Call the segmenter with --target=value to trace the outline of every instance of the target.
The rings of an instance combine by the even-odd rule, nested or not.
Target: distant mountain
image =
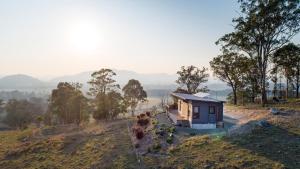
[[[136,79],[140,81],[145,87],[154,88],[152,87],[159,88],[164,88],[174,84],[177,77],[174,73],[174,75],[166,74],[160,73],[162,74],[146,74],[138,73],[133,71],[121,70],[115,70],[114,68],[114,72],[118,75],[115,78],[118,84],[122,86],[126,84],[130,79]],[[63,76],[55,78],[49,81],[52,83],[57,83],[62,81],[73,82],[79,82],[85,84],[91,79],[91,75],[93,71],[86,71],[88,72],[83,72],[78,74]]]
[[[85,92],[89,87],[87,83],[91,78],[92,71],[88,71],[86,72],[82,72],[77,74],[71,75],[62,76],[54,78],[48,81],[42,81],[36,78],[26,75],[21,74],[6,76],[0,79],[0,89],[5,90],[3,89],[12,90],[24,90],[26,89],[31,90],[35,90],[39,89],[49,91],[55,87],[59,82],[78,82],[84,84],[83,90],[84,88]],[[121,87],[125,85],[130,79],[136,79],[140,81],[146,90],[156,89],[161,90],[159,89],[173,90],[177,88],[177,86],[175,82],[177,78],[177,74],[173,74],[155,73],[151,74],[139,73],[132,71],[122,70],[118,70],[114,69],[114,71],[117,75],[115,78],[117,82]],[[210,78],[208,82],[205,85],[211,90],[223,90],[229,88],[223,82]]]
[[[0,80],[0,89],[24,89],[41,88],[46,88],[50,85],[36,78],[26,75],[21,74],[17,74],[15,75],[11,75],[3,77]]]

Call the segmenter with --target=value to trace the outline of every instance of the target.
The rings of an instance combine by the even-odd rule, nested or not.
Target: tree
[[[0,99],[0,113],[2,113],[4,109],[4,104],[5,106],[4,101],[5,100]]]
[[[119,93],[115,91],[110,91],[106,94],[102,93],[97,95],[96,100],[96,109],[93,114],[93,117],[97,120],[104,119],[109,120],[107,119],[112,119],[116,118],[119,114],[124,112],[125,111],[126,111],[123,104],[124,104],[123,98],[120,93]]]
[[[250,98],[250,100],[253,104],[255,101],[255,99],[260,92],[259,77],[259,70],[255,62],[256,61],[250,58],[246,57],[245,58],[244,62],[245,70],[245,80],[243,81],[245,88],[246,96],[247,94]]]
[[[29,102],[26,100],[19,100],[12,99],[14,100],[9,100],[5,107],[7,114],[5,120],[5,124],[6,122],[9,126],[20,129],[25,129],[34,119],[34,115],[35,115],[39,112],[35,112],[33,111],[34,107],[34,104]]]
[[[110,91],[115,89],[119,89],[120,87],[112,77],[116,75],[115,71],[114,73],[111,69],[102,69],[91,74],[92,78],[88,83],[92,86],[91,87],[88,94],[92,96],[97,96],[98,94],[102,94]]]
[[[215,75],[222,81],[226,83],[232,88],[233,94],[233,99],[235,106],[237,103],[237,94],[238,90],[244,87],[243,79],[245,79],[245,75],[248,69],[247,64],[248,66],[248,60],[245,56],[239,55],[239,54],[227,51],[224,51],[224,53],[214,58],[213,59],[210,63],[210,65]]]
[[[54,116],[56,116],[58,121],[63,124],[74,123],[79,124],[84,121],[88,120],[88,101],[87,99],[80,90],[82,86],[81,84],[77,83],[60,82],[57,86],[57,88],[53,90],[50,98],[49,101],[48,113],[49,113]]]
[[[91,87],[88,94],[95,97],[93,101],[94,104],[96,108],[94,112],[93,111],[93,116],[96,120],[105,119],[112,119],[116,117],[121,113],[125,111],[124,108],[124,102],[123,98],[119,92],[117,91],[121,88],[120,87],[113,78],[116,74],[115,72],[114,72],[110,69],[102,69],[96,72],[95,71],[92,75],[91,74],[92,78],[88,83],[92,86]]]
[[[209,74],[207,73],[208,69],[204,67],[201,69],[198,68],[192,65],[190,66],[184,67],[186,66],[182,66],[180,71],[176,72],[179,76],[177,80],[176,79],[176,83],[180,85],[180,88],[177,90],[185,90],[190,94],[194,94],[201,91],[205,92],[209,90],[207,88],[206,86],[199,89],[200,85],[207,82],[208,80]]]
[[[296,93],[297,97],[299,97],[299,90],[300,70],[300,47],[292,43],[289,43],[276,51],[273,56],[273,62],[275,66],[274,70],[275,69],[279,69],[282,70],[286,80],[286,98],[288,98],[289,88],[289,82],[291,82],[295,79]]]
[[[227,49],[245,53],[251,58],[255,60],[259,71],[259,80],[262,96],[261,101],[264,106],[267,102],[267,97],[266,93],[267,83],[267,71],[269,62],[269,58],[275,51],[288,42],[295,34],[299,32],[300,22],[299,0],[239,0],[241,11],[240,17],[233,19],[234,27],[235,31],[225,35],[217,41],[217,44],[221,44],[223,48],[227,48]]]
[[[125,103],[130,107],[132,114],[132,116],[134,116],[134,112],[138,104],[138,103],[146,101],[147,95],[146,91],[143,88],[143,87],[139,81],[134,79],[132,79],[128,81],[128,83],[124,86],[122,90],[124,94]]]

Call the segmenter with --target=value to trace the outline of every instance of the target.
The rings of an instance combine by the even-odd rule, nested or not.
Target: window
[[[199,112],[199,108],[198,107],[194,107],[194,108],[193,112],[198,113]]]
[[[209,106],[209,114],[215,114],[215,107],[213,106]]]
[[[200,118],[199,107],[193,107],[193,119],[199,119]]]

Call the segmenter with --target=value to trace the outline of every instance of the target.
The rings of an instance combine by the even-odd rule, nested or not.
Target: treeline
[[[37,98],[31,98],[27,100],[20,100],[12,99],[7,102],[5,102],[2,100],[0,100],[0,114],[5,114],[4,119],[3,117],[2,122],[6,123],[8,125],[13,128],[23,129],[27,127],[30,123],[34,122],[35,123],[39,126],[41,123],[43,119],[43,114],[45,114],[46,110],[47,103],[42,100],[43,99]]]
[[[234,31],[225,35],[218,40],[216,44],[221,46],[222,54],[214,58],[210,63],[212,69],[215,75],[221,80],[228,84],[232,89],[232,100],[235,105],[240,101],[245,101],[254,102],[256,97],[260,97],[262,106],[268,102],[267,94],[268,90],[273,90],[274,100],[281,96],[278,92],[278,83],[283,75],[286,80],[286,98],[289,94],[288,90],[295,90],[299,98],[299,69],[300,63],[299,46],[290,43],[291,38],[299,32],[300,28],[300,15],[299,0],[274,0],[270,1],[250,0],[239,0],[240,6],[240,16],[233,19]],[[270,89],[270,81],[274,82],[274,88]]]
[[[88,82],[91,86],[86,96],[82,91],[82,84],[76,83],[60,82],[55,89],[53,89],[47,104],[47,109],[46,114],[36,106],[39,100],[32,101],[26,100],[9,100],[5,105],[3,101],[0,102],[0,110],[6,111],[7,114],[4,122],[12,127],[21,129],[26,128],[29,124],[34,122],[39,126],[42,121],[47,125],[68,124],[73,123],[78,125],[85,122],[89,121],[90,117],[96,120],[101,120],[103,119],[108,120],[117,118],[121,114],[123,114],[130,110],[133,116],[138,103],[146,101],[147,95],[139,81],[134,79],[129,80],[127,84],[121,89],[114,79],[117,74],[110,69],[102,69],[91,74],[91,81]]]

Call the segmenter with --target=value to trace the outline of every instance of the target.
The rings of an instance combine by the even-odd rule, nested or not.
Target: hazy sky
[[[104,1],[94,0],[4,0],[0,2],[0,75],[20,73],[27,74],[39,77],[69,74],[74,74],[79,72],[98,69],[102,67],[131,70],[143,73],[175,73],[181,65],[208,66],[208,62],[219,53],[219,47],[213,43],[221,36],[233,30],[231,23],[232,18],[238,15],[238,5],[235,0],[125,0],[108,0]],[[297,36],[298,43],[300,38]]]

